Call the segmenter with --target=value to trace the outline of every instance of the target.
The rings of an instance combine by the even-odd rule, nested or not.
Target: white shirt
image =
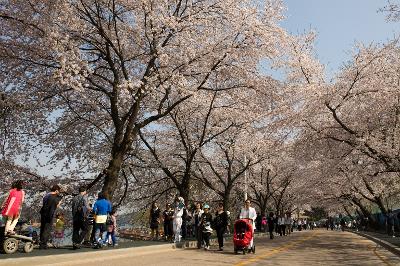
[[[249,207],[249,209],[243,208],[241,210],[240,215],[240,219],[251,219],[253,222],[253,230],[255,230],[255,220],[257,216],[256,210],[252,207]]]
[[[196,222],[196,215],[197,217],[197,222],[199,222],[195,225],[197,226],[199,225],[201,216],[204,212],[202,209],[198,210],[197,209],[193,211],[192,216],[193,217],[195,221],[193,222]]]
[[[175,219],[182,218],[184,210],[184,208],[182,208],[176,207],[174,213],[174,217]]]
[[[291,217],[287,217],[286,219],[285,217],[285,224],[287,225],[291,225],[293,221]]]

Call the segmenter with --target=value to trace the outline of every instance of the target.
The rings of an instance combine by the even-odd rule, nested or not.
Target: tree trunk
[[[261,204],[260,213],[261,213],[261,217],[265,217],[264,216],[266,217],[267,205],[267,201],[265,200],[263,200]]]
[[[230,211],[230,195],[231,191],[226,190],[224,195],[223,198],[223,202],[224,210],[226,211]]]
[[[177,188],[181,197],[184,199],[186,205],[188,203],[190,195],[190,175],[184,175],[181,183]]]
[[[121,152],[119,153],[115,153],[110,161],[106,171],[105,179],[103,184],[102,191],[107,199],[111,201],[112,201],[113,195],[117,187],[119,175],[119,173],[122,167],[123,159],[123,153]]]
[[[375,196],[376,201],[375,202],[378,206],[384,216],[387,216],[388,212],[388,211],[383,202],[381,197],[379,196]]]
[[[349,217],[353,220],[354,220],[354,218],[352,214],[350,212],[348,208],[349,207],[343,206],[345,211]]]
[[[369,221],[369,225],[370,225],[375,228],[377,224],[374,217],[372,216],[371,212],[366,209],[364,205],[357,199],[353,198],[352,201],[356,206],[358,206],[362,213],[366,218],[367,216]]]

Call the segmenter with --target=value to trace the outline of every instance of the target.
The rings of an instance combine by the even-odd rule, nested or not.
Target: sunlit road
[[[216,251],[216,247],[211,247],[215,250],[208,251],[193,249],[172,249],[170,245],[163,245],[113,250],[104,250],[93,252],[85,252],[48,256],[44,256],[24,258],[2,259],[0,254],[0,265],[23,265],[27,266],[40,265],[111,265],[115,266],[124,265],[208,265],[325,265],[400,265],[400,259],[388,251],[378,246],[373,242],[352,233],[321,230],[296,232],[290,236],[282,237],[277,237],[272,241],[264,237],[256,239],[256,254],[237,255],[233,254],[233,247],[231,243],[227,243],[224,253]],[[37,250],[33,252],[41,252]]]

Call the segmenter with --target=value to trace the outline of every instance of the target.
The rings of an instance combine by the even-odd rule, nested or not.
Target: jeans
[[[172,238],[173,232],[173,228],[172,221],[164,221],[164,237],[168,240],[170,240]]]
[[[88,229],[87,224],[83,218],[75,218],[73,221],[73,231],[72,240],[74,245],[77,244],[81,244],[86,234]]]
[[[210,246],[210,239],[211,233],[209,232],[203,232],[203,239],[205,243],[205,246],[208,247]]]
[[[95,237],[95,241],[99,243],[99,242],[103,242],[105,238],[104,239],[104,234],[106,231],[106,223],[95,223],[94,225]]]
[[[106,243],[108,243],[110,235],[111,237],[113,247],[116,243],[115,231],[111,231],[113,232],[107,232],[105,240]]]
[[[222,248],[224,245],[223,240],[224,242],[224,237],[223,239],[225,231],[226,228],[224,227],[220,227],[222,228],[218,228],[216,229],[217,235],[219,246],[219,248]]]
[[[195,228],[195,232],[197,241],[197,248],[201,248],[202,243],[203,239],[202,234],[202,228],[200,226],[196,226]]]
[[[49,241],[53,224],[53,220],[51,218],[50,222],[48,219],[41,219],[40,236],[40,247],[46,248],[47,246],[47,242]]]

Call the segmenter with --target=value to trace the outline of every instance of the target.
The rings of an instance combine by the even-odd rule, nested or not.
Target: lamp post
[[[246,201],[248,197],[247,193],[248,189],[247,173],[247,169],[245,169],[244,174],[245,189],[244,196],[245,201]],[[244,164],[246,168],[247,160],[246,155],[244,158]]]

